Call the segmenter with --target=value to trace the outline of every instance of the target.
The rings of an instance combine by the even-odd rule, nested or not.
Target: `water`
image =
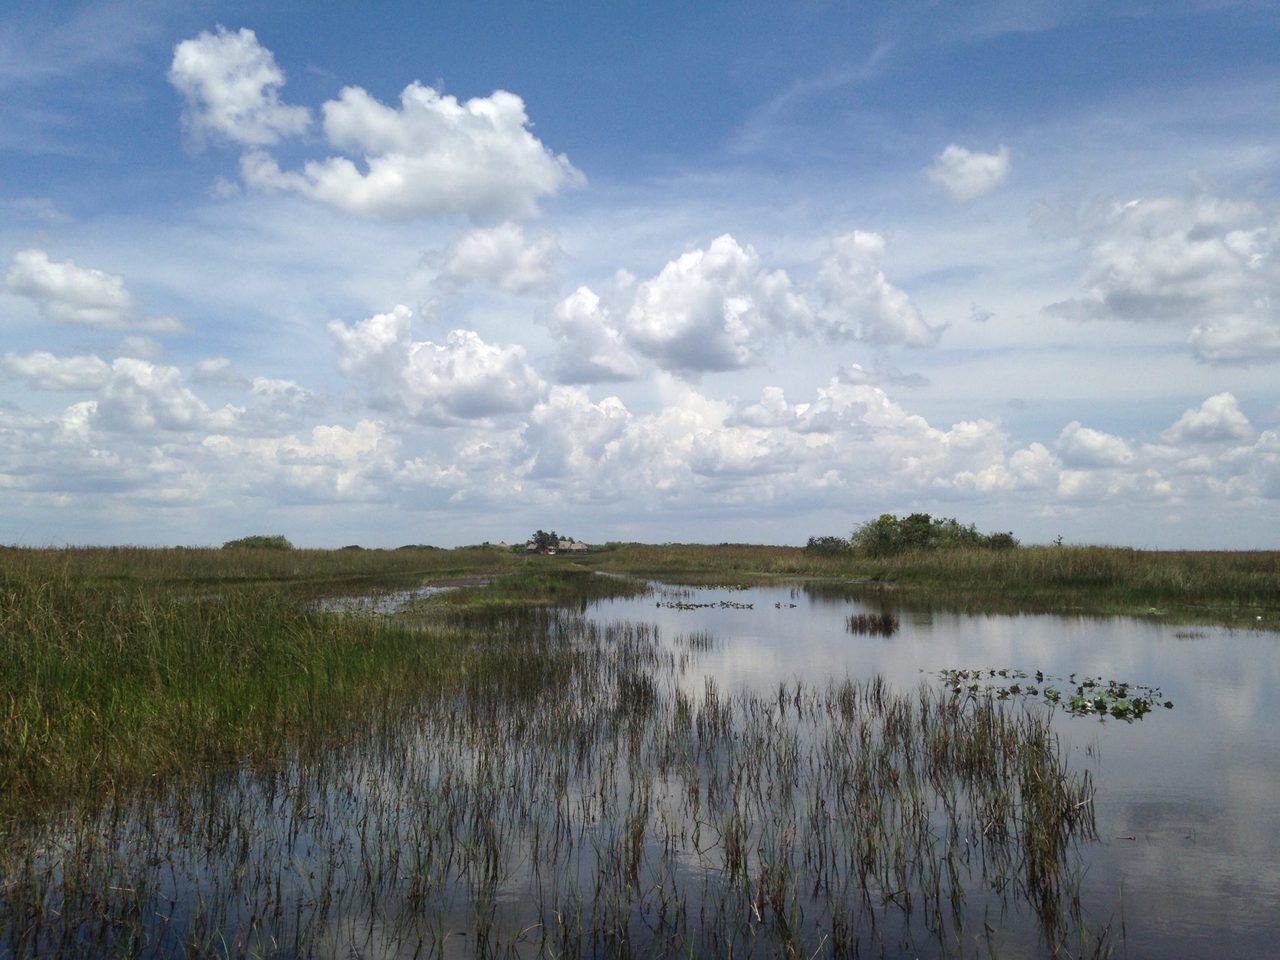
[[[1280,938],[1280,635],[1114,618],[961,614],[900,607],[891,598],[822,584],[732,589],[656,586],[651,594],[573,604],[563,611],[454,610],[471,635],[465,678],[369,718],[367,725],[272,772],[246,767],[119,800],[86,822],[50,825],[0,855],[0,955],[538,956],[547,955],[1047,956],[1205,957],[1270,955]],[[938,674],[945,669],[1042,671],[1067,691],[1072,675],[1156,686],[1172,704],[1133,722],[1071,715],[1037,697],[957,706]],[[854,613],[892,613],[899,625],[890,637],[850,633],[845,622]],[[933,745],[937,736],[987,752],[959,762]],[[368,612],[395,610],[408,596],[370,601]]]
[[[1013,668],[1058,676],[1099,677],[1157,686],[1174,705],[1134,722],[1059,715],[1054,727],[1077,764],[1094,772],[1099,842],[1086,850],[1085,899],[1097,912],[1122,901],[1129,957],[1274,956],[1280,939],[1280,634],[1269,631],[1178,625],[1122,617],[964,614],[900,608],[890,596],[824,586],[818,588],[762,587],[743,590],[673,588],[655,598],[602,601],[593,610],[596,618],[649,618],[667,638],[700,630],[715,634],[718,643],[698,658],[697,673],[715,675],[724,687],[768,692],[783,678],[823,682],[831,676],[884,677],[898,687],[911,687],[947,668]],[[849,634],[845,618],[854,610],[895,612],[901,628],[890,638]],[[656,603],[718,603],[752,604],[751,609],[708,607],[681,609]],[[701,678],[691,673],[684,682],[695,687]]]

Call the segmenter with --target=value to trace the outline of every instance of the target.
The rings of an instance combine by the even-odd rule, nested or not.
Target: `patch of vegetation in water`
[[[670,600],[664,601],[660,600],[655,603],[655,607],[679,610],[712,609],[730,609],[743,610],[754,609],[754,603],[726,600],[702,602],[677,600]]]
[[[900,624],[899,618],[891,612],[885,611],[877,614],[861,613],[849,615],[846,619],[846,629],[851,633],[867,635],[888,637],[892,636],[899,630]]]
[[[1039,698],[1046,704],[1060,708],[1071,716],[1093,716],[1103,720],[1109,717],[1129,722],[1140,720],[1157,708],[1172,709],[1174,705],[1159,688],[1138,684],[1087,676],[1079,680],[1072,674],[1065,678],[1047,675],[1040,670],[1033,673],[1005,668],[949,669],[938,672],[938,676],[954,694],[992,696],[1000,700],[1019,698]]]

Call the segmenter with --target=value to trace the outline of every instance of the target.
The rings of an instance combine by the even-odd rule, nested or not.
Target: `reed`
[[[106,550],[4,551],[0,558],[0,811],[0,823],[16,812],[152,781],[200,764],[270,754],[291,737],[315,736],[370,708],[370,703],[412,690],[451,671],[449,628],[413,630],[382,618],[324,614],[315,605],[317,595],[356,592],[494,563],[491,555],[384,552],[377,558],[323,552]]]

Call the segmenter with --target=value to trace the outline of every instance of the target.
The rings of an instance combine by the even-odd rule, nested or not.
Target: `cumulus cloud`
[[[207,137],[249,147],[263,147],[305,131],[311,121],[309,111],[303,107],[286,105],[279,100],[279,92],[286,78],[270,52],[259,43],[253,30],[243,28],[233,33],[220,25],[214,33],[204,32],[175,46],[168,79],[185,98],[183,121],[194,142],[201,145]]]
[[[520,217],[537,213],[539,199],[586,180],[563,154],[554,154],[532,134],[522,98],[504,90],[463,102],[415,82],[403,89],[398,108],[381,103],[359,87],[351,86],[323,105],[323,129],[331,146],[347,155],[306,162],[300,172],[281,170],[275,159],[263,150],[250,151],[242,160],[241,174],[247,184],[260,189],[295,191],[357,216],[379,219],[401,219],[458,213],[486,217]]]
[[[31,300],[46,319],[56,322],[74,324],[106,330],[142,330],[159,333],[171,333],[181,329],[181,325],[175,318],[164,316],[146,316],[132,293],[126,287],[123,277],[95,269],[80,267],[73,261],[52,261],[44,250],[26,249],[16,253],[5,275],[7,291]]]
[[[928,178],[945,189],[956,202],[967,202],[989,193],[1006,180],[1011,168],[1010,152],[1006,146],[1001,145],[995,153],[985,153],[971,150],[956,144],[950,144],[935,158],[934,162],[926,171]]]
[[[210,409],[183,384],[180,371],[173,367],[156,365],[143,360],[122,357],[113,360],[110,376],[93,402],[92,422],[95,427],[115,432],[136,434],[157,431],[190,431],[210,425]]]
[[[315,394],[291,379],[256,377],[249,383],[249,407],[239,416],[241,429],[260,433],[289,427],[300,420],[304,414],[316,412],[317,398]]]
[[[1197,358],[1212,365],[1247,365],[1280,360],[1280,309],[1268,302],[1263,309],[1264,315],[1252,317],[1233,317],[1194,326],[1188,337],[1188,342]]]
[[[632,415],[617,397],[608,397],[597,403],[592,402],[584,389],[557,385],[551,388],[547,398],[532,409],[522,438],[533,453],[529,463],[529,475],[536,479],[555,479],[569,477],[585,479],[616,454],[617,442],[632,420]]]
[[[527,240],[523,228],[518,224],[509,221],[494,227],[476,229],[463,236],[448,252],[441,276],[454,284],[481,283],[512,294],[527,294],[545,291],[554,285],[557,266],[562,254],[554,237],[546,235]]]
[[[930,346],[936,343],[944,328],[929,325],[906,293],[889,282],[880,266],[886,247],[884,237],[872,232],[855,231],[834,238],[819,267],[815,284],[824,301],[822,320],[827,332],[838,337],[854,338],[876,344],[903,344],[911,346]]]
[[[46,390],[95,390],[107,384],[111,374],[111,367],[99,357],[92,355],[57,357],[50,353],[41,351],[27,355],[5,354],[0,359],[0,369],[9,377],[25,382],[30,388]]]
[[[540,397],[545,385],[525,360],[523,347],[488,344],[473,330],[453,330],[442,344],[412,340],[412,311],[401,304],[388,313],[378,314],[351,326],[335,321],[327,327],[338,348],[340,370],[365,382],[376,406],[403,411],[423,423],[449,424],[530,410]]]
[[[1247,417],[1240,409],[1234,395],[1226,391],[1206,399],[1199,408],[1188,409],[1173,425],[1160,435],[1164,442],[1173,444],[1231,442],[1246,440],[1252,437],[1255,432]]]
[[[1126,441],[1114,435],[1084,426],[1078,421],[1072,421],[1063,428],[1056,442],[1057,451],[1064,464],[1073,467],[1102,468],[1124,466],[1134,460],[1134,452]]]
[[[1280,257],[1277,253],[1278,225],[1255,204],[1198,194],[1192,197],[1160,197],[1134,200],[1115,207],[1099,228],[1085,237],[1087,262],[1081,281],[1087,295],[1048,306],[1049,313],[1077,320],[1115,320],[1165,322],[1191,325],[1188,341],[1198,359],[1217,364],[1264,362],[1280,360]]]
[[[245,493],[286,502],[319,502],[376,500],[385,498],[387,481],[394,475],[398,442],[387,434],[382,424],[372,420],[361,420],[350,428],[339,425],[317,425],[304,438],[292,433],[278,437],[248,438],[218,433],[207,436],[200,446],[228,468],[231,475],[230,485],[240,487]]]
[[[365,419],[353,424],[287,424],[262,413],[276,404],[296,419],[314,412],[310,392],[294,382],[259,378],[248,389],[248,407],[211,411],[182,384],[176,370],[125,358],[112,364],[106,384],[85,378],[94,395],[54,416],[33,415],[0,405],[0,484],[10,491],[106,501],[115,509],[127,503],[243,502],[249,496],[268,504],[358,502],[428,507],[460,502],[540,511],[591,506],[597,517],[634,517],[638,510],[667,525],[685,521],[693,510],[758,518],[762,509],[798,513],[863,505],[869,510],[960,500],[1042,509],[1083,507],[1106,500],[1141,506],[1237,502],[1247,507],[1280,495],[1280,433],[1271,429],[1255,436],[1229,396],[1214,396],[1188,411],[1153,444],[1130,441],[1071,422],[1055,442],[1013,446],[999,424],[983,419],[936,425],[896,403],[877,386],[833,380],[794,403],[777,386],[763,389],[757,401],[739,406],[707,395],[674,377],[660,376],[662,404],[641,414],[611,395],[597,401],[582,387],[552,386],[520,417],[455,423],[455,430],[406,431],[404,424]],[[375,335],[366,358],[381,352]],[[392,326],[391,343],[405,343]]]
[[[589,287],[583,286],[554,306],[548,324],[549,328],[560,344],[556,372],[562,383],[588,383],[635,380],[641,374],[640,365],[625,344],[623,334],[598,296]]]
[[[666,264],[658,275],[639,285],[623,325],[626,338],[641,352],[655,359],[665,369],[689,373],[731,370],[760,363],[769,344],[790,334],[805,334],[813,328],[813,316],[803,297],[795,291],[785,270],[766,270],[752,246],[743,247],[727,233],[715,239],[706,249],[693,250]]]
[[[611,283],[614,299],[632,302],[617,318],[594,291],[584,286],[558,304],[548,325],[562,345],[559,365],[562,382],[579,383],[632,379],[640,373],[632,351],[653,359],[662,370],[685,375],[740,369],[764,363],[771,351],[789,340],[822,336],[835,341],[858,340],[879,345],[929,346],[936,343],[944,327],[930,325],[907,294],[889,281],[880,266],[886,243],[879,234],[857,231],[833,238],[809,286],[799,290],[784,269],[768,269],[755,249],[726,234],[667,263],[657,275],[637,285],[631,272],[620,269]],[[860,382],[920,386],[929,381],[881,363],[873,372],[856,366],[849,374]],[[815,297],[822,302],[817,310],[810,303]]]
[[[660,412],[632,419],[608,449],[606,476],[614,475],[624,496],[635,496],[632,485],[638,479],[660,499],[688,502],[713,500],[726,506],[771,503],[836,504],[856,491],[861,497],[891,490],[899,497],[904,490],[965,495],[976,487],[974,478],[997,469],[1006,475],[1005,438],[997,425],[988,421],[963,421],[944,431],[898,406],[876,387],[849,385],[834,379],[811,400],[790,404],[781,388],[765,387],[758,402],[737,409],[687,388],[674,394]]]

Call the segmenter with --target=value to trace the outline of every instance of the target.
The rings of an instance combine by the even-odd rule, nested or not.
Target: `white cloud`
[[[242,430],[261,434],[286,428],[301,420],[306,413],[317,413],[318,399],[314,393],[291,379],[254,377],[249,386],[249,406],[239,418],[241,422],[237,425]]]
[[[493,227],[476,229],[463,236],[448,252],[443,272],[444,278],[458,284],[477,282],[514,294],[527,294],[545,291],[554,285],[557,265],[562,255],[554,237],[547,234],[527,241],[522,226],[511,221]]]
[[[1177,445],[1191,443],[1239,441],[1251,438],[1255,432],[1247,417],[1239,408],[1236,398],[1230,392],[1224,392],[1206,399],[1199,408],[1188,409],[1177,422],[1160,435],[1164,442]]]
[[[953,199],[959,202],[967,202],[989,193],[1006,180],[1011,168],[1010,152],[1006,146],[1001,145],[995,153],[984,153],[970,150],[957,144],[950,144],[935,159],[933,164],[926,172],[929,179],[945,188]]]
[[[323,127],[330,145],[348,155],[307,162],[301,172],[284,172],[264,150],[252,151],[243,158],[241,172],[246,183],[259,189],[296,191],[359,217],[398,219],[458,213],[486,217],[515,217],[536,214],[538,200],[586,180],[564,155],[553,154],[532,134],[522,98],[502,90],[463,102],[415,82],[403,89],[399,110],[381,103],[359,87],[350,86],[323,106]]]
[[[148,336],[135,334],[122,337],[112,348],[112,353],[116,356],[126,356],[155,362],[166,358],[167,352],[163,344]]]
[[[114,360],[111,366],[111,374],[98,396],[91,420],[95,427],[120,433],[141,434],[157,430],[174,431],[193,431],[209,426],[209,408],[183,384],[180,371],[173,367],[155,365],[139,359],[122,357]]]
[[[920,373],[907,373],[880,359],[869,369],[855,362],[841,369],[838,375],[842,382],[858,385],[889,386],[897,386],[909,388],[922,388],[930,385],[930,380]]]
[[[254,31],[245,28],[233,33],[220,26],[215,33],[204,32],[175,46],[168,79],[185,98],[184,124],[196,143],[203,143],[205,137],[224,140],[248,147],[260,147],[277,143],[280,139],[302,133],[310,123],[309,111],[303,107],[287,105],[279,101],[279,91],[285,79],[271,52],[259,44]]]
[[[787,335],[804,334],[812,330],[813,318],[804,298],[794,290],[787,274],[781,270],[766,271],[753,247],[742,247],[727,233],[715,239],[706,250],[693,250],[668,263],[658,275],[640,285],[624,322],[624,334],[635,347],[669,370],[687,372],[732,370],[761,362],[767,345]]]
[[[1048,312],[1073,319],[1147,321],[1193,324],[1187,338],[1197,358],[1213,364],[1243,364],[1280,360],[1280,255],[1277,251],[1278,228],[1273,220],[1254,204],[1200,194],[1189,198],[1161,197],[1134,200],[1114,208],[1101,226],[1086,237],[1087,264],[1081,280],[1087,296],[1050,305]]]
[[[583,286],[554,306],[548,325],[560,345],[556,371],[562,383],[587,383],[634,380],[640,376],[640,366],[625,344],[622,333],[614,322],[608,310],[590,288]]]
[[[111,367],[100,358],[93,355],[57,357],[50,353],[42,351],[23,356],[7,353],[0,359],[0,368],[7,376],[24,381],[31,388],[49,390],[95,390],[105,385],[110,378]]]
[[[816,286],[824,300],[823,323],[829,333],[838,337],[850,337],[876,344],[903,344],[911,346],[930,346],[936,343],[944,327],[930,326],[908,295],[889,281],[880,267],[885,251],[885,238],[873,232],[855,231],[834,238],[818,270]]]
[[[1063,428],[1057,440],[1056,446],[1063,463],[1071,467],[1102,468],[1124,466],[1134,460],[1134,452],[1126,441],[1114,435],[1083,426],[1079,421],[1072,421]]]
[[[232,386],[249,386],[249,381],[236,371],[233,362],[225,356],[204,357],[197,361],[193,368],[192,377],[193,381],[209,385]]]
[[[586,392],[579,388],[558,386],[552,387],[547,398],[532,410],[522,437],[533,452],[529,467],[529,475],[537,480],[569,477],[588,482],[616,453],[617,442],[632,420],[632,415],[618,398],[610,397],[592,404]]]
[[[145,315],[133,294],[126,287],[123,277],[95,269],[81,267],[72,261],[52,261],[43,250],[25,249],[17,252],[5,275],[6,288],[13,293],[31,300],[46,319],[107,330],[133,329],[161,333],[171,333],[181,329],[181,324],[173,317]]]
[[[403,411],[423,423],[449,424],[530,410],[545,388],[534,370],[524,362],[524,348],[489,344],[472,330],[453,330],[442,344],[411,339],[412,312],[401,304],[388,313],[376,315],[349,327],[335,320],[328,328],[339,350],[339,369],[366,382],[376,406]]]
[[[277,437],[246,438],[213,433],[202,441],[202,448],[215,456],[229,473],[225,486],[276,503],[386,500],[386,484],[394,473],[398,444],[377,421],[361,420],[350,428],[339,425],[316,425],[304,439],[292,434]]]
[[[1271,316],[1233,317],[1195,326],[1189,334],[1188,341],[1198,359],[1214,365],[1244,365],[1280,361],[1280,318],[1277,314],[1278,307],[1268,302],[1266,308]]]

